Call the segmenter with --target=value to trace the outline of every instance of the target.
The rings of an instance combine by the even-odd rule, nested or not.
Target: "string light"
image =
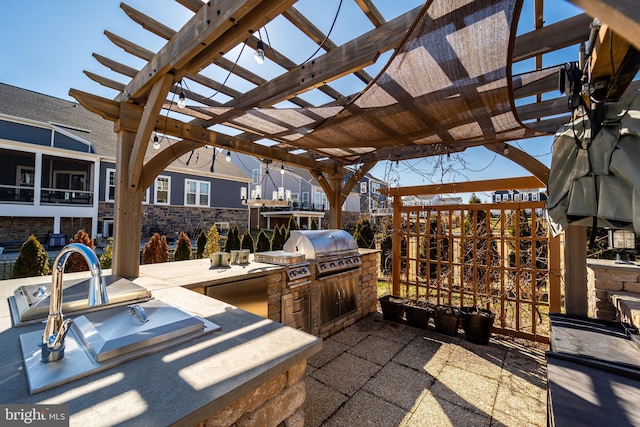
[[[285,173],[285,169],[284,164],[283,162],[280,170],[281,175],[284,175]]]
[[[255,53],[254,56],[254,60],[259,64],[263,64],[265,59],[264,50],[264,44],[262,40],[258,40],[257,44],[257,48]]]
[[[505,156],[509,155],[510,151],[509,149],[509,145],[506,143],[505,142],[503,153]]]
[[[160,149],[160,142],[157,133],[155,133],[153,139],[153,148],[157,150]]]
[[[227,151],[225,158],[226,161],[229,162],[231,161],[231,152],[229,151]]]
[[[185,108],[186,104],[184,91],[182,85],[182,81],[181,79],[179,83],[180,87],[180,91],[179,98],[177,104],[178,108],[183,109]]]

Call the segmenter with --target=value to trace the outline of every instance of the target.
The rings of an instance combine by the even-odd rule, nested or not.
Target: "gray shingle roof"
[[[117,138],[112,122],[105,120],[100,116],[89,111],[77,103],[9,85],[0,82],[0,113],[16,117],[63,126],[64,130],[92,143],[96,154],[106,160],[110,160],[115,162]],[[190,153],[183,155],[169,166],[184,173],[209,174],[211,164],[212,150],[203,148],[196,149],[188,167],[186,163]],[[217,155],[214,171],[218,175],[224,175],[230,178],[246,180],[248,176],[231,162],[224,161],[224,152]],[[147,151],[147,158],[154,153],[152,148]],[[167,146],[168,142],[165,138],[162,142],[163,149]]]

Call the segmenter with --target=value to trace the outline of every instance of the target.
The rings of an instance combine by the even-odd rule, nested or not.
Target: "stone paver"
[[[331,387],[337,391],[346,395],[351,396],[356,392],[376,373],[383,367],[348,353],[343,353],[335,359],[311,374],[311,377]]]
[[[380,312],[366,318],[325,340],[322,351],[309,359],[305,381],[307,396],[304,408],[306,426],[456,426],[492,427],[515,426],[546,426],[546,373],[545,354],[546,346],[507,337],[493,336],[488,346],[478,345],[467,342],[462,335],[451,337],[436,333],[432,328],[425,330],[383,320]]]
[[[429,375],[418,372],[410,368],[391,362],[390,362],[362,387],[363,389],[389,402],[409,411],[413,410],[422,399],[423,395],[433,384],[435,379]]]
[[[377,336],[368,336],[349,350],[350,353],[379,365],[383,365],[390,361],[404,346],[404,344]]]
[[[307,376],[304,380],[305,383],[307,396],[311,396],[314,398],[307,398],[303,406],[305,417],[305,427],[318,427],[336,411],[348,398],[348,397],[323,384],[312,378]]]

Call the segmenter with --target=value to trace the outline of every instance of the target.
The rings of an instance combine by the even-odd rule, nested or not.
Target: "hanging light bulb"
[[[153,148],[157,150],[160,149],[160,144],[159,139],[157,133],[154,134],[153,143]]]
[[[280,172],[282,176],[283,174],[284,176],[285,172],[284,164],[282,164]]]
[[[396,160],[395,167],[397,170],[399,166],[399,160]]]
[[[257,44],[257,48],[255,53],[254,56],[255,61],[259,64],[263,64],[265,59],[264,50],[264,44],[262,40],[259,40]]]
[[[509,147],[507,143],[505,143],[503,153],[505,156],[509,155]]]
[[[178,108],[183,109],[184,109],[186,105],[185,96],[183,91],[180,92],[179,97],[177,104]]]
[[[231,161],[231,152],[229,151],[227,151],[225,158],[226,161],[229,162]]]

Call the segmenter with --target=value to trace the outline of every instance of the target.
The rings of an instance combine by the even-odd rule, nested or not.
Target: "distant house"
[[[445,205],[462,204],[463,201],[461,197],[452,197],[440,195],[427,195],[423,196],[402,196],[402,204],[405,206],[424,206]]]
[[[250,179],[245,188],[237,193],[238,201],[243,194],[247,200],[261,199],[266,200],[282,199],[286,202],[286,206],[271,207],[267,203],[263,206],[259,204],[250,207],[249,223],[251,228],[262,228],[270,230],[277,225],[287,225],[290,217],[294,217],[299,227],[303,229],[311,227],[311,223],[314,217],[320,227],[329,207],[326,195],[318,183],[308,170],[290,165],[285,165],[276,159],[267,159],[271,162],[240,153],[232,153],[230,161]]]
[[[113,234],[117,139],[112,123],[72,102],[0,83],[0,154],[3,166],[0,170],[0,243],[25,241],[30,234],[35,234],[42,243],[49,243],[50,234],[63,235],[68,239],[79,229],[85,229],[92,237],[105,238]],[[239,201],[240,188],[250,183],[246,175],[212,148],[203,147],[178,158],[157,177],[144,195],[141,239],[145,239],[156,230],[172,238],[183,229],[193,236],[199,230],[217,223],[222,228],[230,224],[247,225],[247,208]],[[176,142],[160,135],[158,141],[161,150]],[[153,140],[148,151],[153,151]]]

